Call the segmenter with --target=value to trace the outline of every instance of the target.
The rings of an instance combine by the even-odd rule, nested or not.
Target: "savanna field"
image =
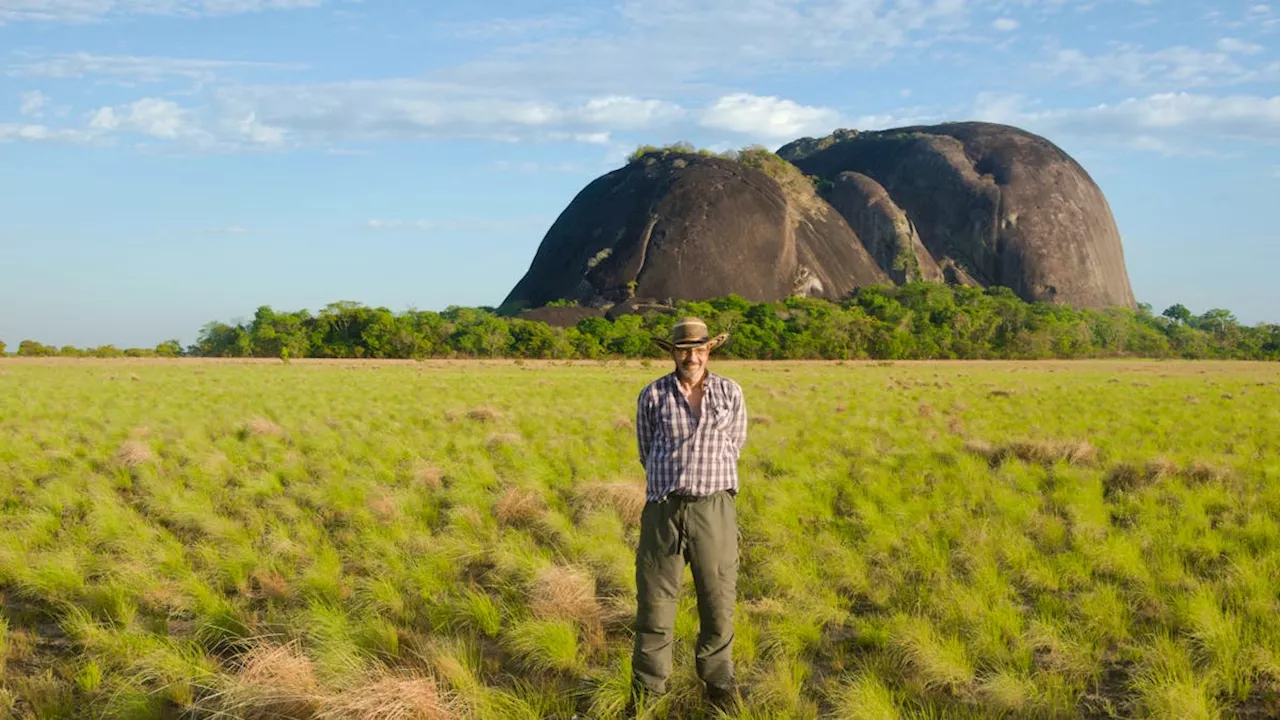
[[[663,362],[281,362],[6,360],[0,368],[0,718],[620,718],[626,701],[634,601],[633,555],[644,489],[633,429],[635,397],[645,383],[670,369]],[[715,362],[711,367],[743,385],[751,424],[741,467],[742,556],[735,654],[749,718],[1280,718],[1280,364],[1137,361],[882,363]],[[672,687],[651,717],[705,718],[692,658],[698,618],[686,574]]]

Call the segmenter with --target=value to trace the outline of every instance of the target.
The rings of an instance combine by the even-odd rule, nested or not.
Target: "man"
[[[654,339],[671,354],[676,369],[646,386],[638,397],[636,427],[640,460],[646,471],[646,504],[642,513],[636,568],[638,595],[637,623],[633,659],[633,695],[662,695],[672,666],[674,619],[686,561],[690,564],[695,585],[700,625],[695,655],[697,673],[706,685],[707,697],[718,708],[728,710],[738,703],[732,655],[738,562],[738,535],[735,500],[738,489],[737,462],[746,439],[747,419],[742,390],[736,382],[706,370],[710,353],[727,339],[727,333],[709,339],[706,323],[695,317],[685,317],[672,328],[670,340]]]

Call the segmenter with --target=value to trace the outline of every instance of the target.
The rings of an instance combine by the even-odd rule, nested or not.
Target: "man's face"
[[[699,378],[707,363],[710,351],[707,344],[692,348],[674,348],[672,353],[676,368],[676,371],[680,378],[686,381],[691,381]]]

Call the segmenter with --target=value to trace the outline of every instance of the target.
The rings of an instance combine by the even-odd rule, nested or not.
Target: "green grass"
[[[0,717],[48,717],[521,718],[620,718],[626,702],[635,584],[632,564],[644,484],[631,423],[638,389],[667,369],[662,363],[51,361],[5,360],[0,375]],[[753,420],[741,467],[742,557],[735,650],[748,718],[1257,717],[1280,716],[1280,367],[1273,365],[1119,361],[1066,363],[716,363],[712,367],[742,383]],[[690,577],[679,603],[672,691],[648,716],[706,718],[692,657],[698,622]]]

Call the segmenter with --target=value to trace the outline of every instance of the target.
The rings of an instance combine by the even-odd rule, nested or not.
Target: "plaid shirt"
[[[675,372],[655,380],[643,389],[638,398],[636,426],[640,460],[646,471],[648,501],[659,501],[673,491],[696,495],[707,495],[722,490],[738,491],[737,462],[747,436],[747,418],[742,390],[735,381],[706,371],[700,421],[695,419],[688,402],[681,392]]]

